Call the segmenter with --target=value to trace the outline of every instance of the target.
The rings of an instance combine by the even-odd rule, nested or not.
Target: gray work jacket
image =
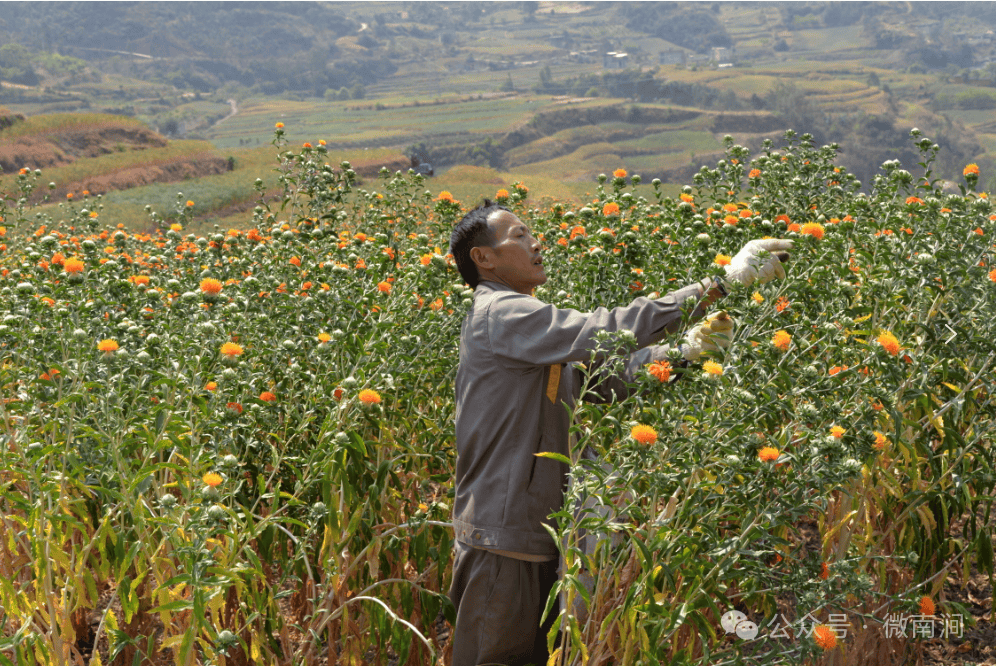
[[[641,367],[665,357],[668,348],[654,344],[681,326],[681,306],[687,297],[700,298],[704,289],[695,283],[655,300],[639,297],[628,306],[584,312],[557,308],[492,281],[482,281],[475,289],[474,302],[462,325],[456,383],[456,431],[457,459],[453,521],[456,539],[470,546],[557,558],[557,544],[542,525],[562,507],[568,466],[554,460],[534,456],[539,452],[555,452],[570,458],[568,405],[574,405],[580,391],[581,375],[574,363],[591,361],[596,332],[628,330],[635,334],[639,350],[628,356],[624,375],[601,380],[598,392],[607,398],[612,390],[622,395],[626,381],[632,381]],[[699,308],[692,317],[702,317]]]

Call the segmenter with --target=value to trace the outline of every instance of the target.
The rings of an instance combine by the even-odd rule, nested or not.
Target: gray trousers
[[[554,606],[544,625],[540,627],[540,618],[550,593],[558,578],[558,559],[535,563],[515,559],[467,546],[457,541],[454,545],[453,577],[449,595],[457,611],[453,637],[453,653],[452,666],[474,666],[493,665],[510,666],[545,665],[548,659],[546,637],[558,613],[558,605]]]

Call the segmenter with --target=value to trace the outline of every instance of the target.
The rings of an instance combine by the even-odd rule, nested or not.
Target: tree
[[[169,117],[163,122],[160,129],[161,133],[167,136],[175,136],[179,130],[179,124],[176,118]]]
[[[539,72],[539,82],[537,86],[538,91],[546,92],[550,90],[552,83],[552,74],[549,65],[545,65]]]

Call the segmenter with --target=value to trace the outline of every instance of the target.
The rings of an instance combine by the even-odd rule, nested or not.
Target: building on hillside
[[[627,53],[612,52],[604,53],[603,60],[603,68],[608,69],[625,69],[628,65],[629,57]]]
[[[598,52],[597,50],[585,50],[583,51],[571,51],[568,57],[570,61],[584,63],[592,63],[597,62]]]
[[[719,64],[731,62],[733,54],[731,49],[724,47],[712,47],[712,60]]]
[[[659,52],[659,64],[664,65],[682,65],[686,64],[686,55],[684,51],[678,50],[670,50],[666,51]]]

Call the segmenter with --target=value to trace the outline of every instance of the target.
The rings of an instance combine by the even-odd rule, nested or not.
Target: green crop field
[[[460,326],[475,296],[444,252],[452,225],[478,196],[497,196],[542,239],[546,280],[533,295],[558,307],[588,311],[654,297],[726,269],[747,242],[771,236],[794,240],[785,275],[771,281],[730,270],[730,291],[719,306],[734,323],[728,346],[678,364],[683,352],[634,372],[627,394],[574,410],[578,440],[563,459],[573,482],[549,525],[564,557],[554,629],[564,633],[554,666],[730,663],[823,665],[834,659],[880,665],[938,643],[888,629],[897,615],[957,623],[945,643],[978,661],[989,620],[958,592],[986,593],[991,581],[996,415],[990,379],[996,351],[996,211],[970,170],[956,195],[924,180],[916,164],[893,166],[868,194],[837,164],[837,152],[784,136],[776,160],[724,140],[722,164],[708,168],[681,195],[635,179],[633,163],[586,184],[581,202],[551,200],[559,174],[535,175],[523,188],[492,168],[456,167],[434,180],[393,174],[356,183],[349,173],[323,167],[344,155],[289,144],[280,132],[268,168],[288,176],[242,228],[198,228],[198,209],[214,195],[208,179],[139,190],[172,228],[121,230],[111,196],[38,207],[17,203],[18,189],[0,198],[5,237],[0,253],[0,383],[7,395],[0,403],[0,663],[179,664],[315,666],[329,662],[448,666],[455,611],[446,594],[452,575],[455,442],[453,384]],[[633,350],[623,333],[587,341],[586,362],[607,367]],[[756,642],[717,629],[732,608],[763,632]],[[934,139],[916,135],[917,159],[931,168]],[[691,329],[690,311],[662,343],[677,345]],[[611,144],[595,144],[577,159],[614,158]],[[778,634],[776,622],[811,627],[793,636]],[[608,515],[580,508],[584,497],[612,510]],[[31,172],[16,182],[22,190],[45,181]],[[584,446],[597,453],[599,466],[580,461]],[[248,161],[236,175],[253,188]],[[598,550],[584,548],[584,533],[596,535]],[[586,366],[585,387],[599,381]]]

